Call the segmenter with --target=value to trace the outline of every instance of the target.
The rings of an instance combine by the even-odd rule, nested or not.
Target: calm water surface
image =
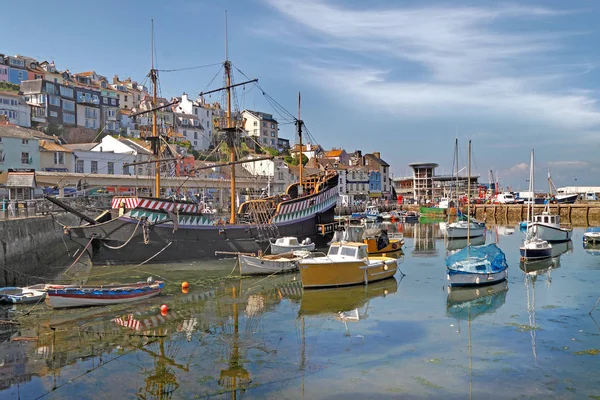
[[[406,242],[401,270],[407,275],[363,287],[302,292],[298,275],[236,279],[233,260],[182,264],[92,269],[90,282],[127,281],[160,276],[167,280],[166,295],[147,302],[122,306],[54,311],[42,303],[29,312],[31,306],[2,310],[3,316],[18,316],[21,325],[0,325],[0,399],[128,398],[351,399],[436,398],[600,398],[600,328],[588,313],[600,294],[597,284],[600,279],[600,258],[582,248],[582,228],[575,231],[572,243],[555,246],[556,257],[548,262],[520,266],[518,249],[523,233],[503,226],[489,230],[485,241],[496,242],[505,251],[510,267],[509,282],[477,290],[447,290],[444,260],[448,249],[460,247],[460,243],[445,244],[439,223],[396,226],[404,231]],[[183,280],[190,282],[189,293],[182,293],[180,285]],[[171,310],[162,317],[159,305],[167,304]],[[600,321],[600,307],[591,315]]]

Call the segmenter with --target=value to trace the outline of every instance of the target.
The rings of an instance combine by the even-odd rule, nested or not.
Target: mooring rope
[[[118,250],[126,246],[133,238],[142,220],[142,218],[139,218],[135,228],[132,234],[128,240],[123,244],[119,246],[110,246],[105,243],[101,243],[104,244],[102,245],[112,250]]]
[[[65,275],[67,275],[68,271],[78,262],[87,249],[88,247],[95,238],[96,237],[92,237],[80,253],[79,255],[73,263],[69,266],[65,272],[62,273]]]

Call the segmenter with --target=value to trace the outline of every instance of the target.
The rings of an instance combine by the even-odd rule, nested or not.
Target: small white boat
[[[527,229],[527,233],[549,242],[556,242],[567,241],[571,239],[573,231],[572,228],[561,227],[560,222],[560,215],[551,215],[548,211],[544,211],[541,215],[537,215],[533,216],[533,222],[529,223]]]
[[[145,282],[138,282],[130,284],[96,285],[83,285],[79,286],[71,285],[64,286],[60,285],[54,285],[48,286],[47,295],[47,300],[50,306],[54,308],[80,307],[87,306],[99,306],[125,303],[147,299],[160,294],[165,285],[163,281],[154,281],[151,277]]]
[[[380,214],[381,218],[385,220],[391,220],[392,218],[392,214],[388,212],[384,212]]]
[[[284,237],[278,238],[275,242],[271,242],[271,254],[278,254],[290,252],[299,250],[314,251],[315,247],[315,243],[311,242],[310,238],[306,238],[300,243],[296,237]]]
[[[446,259],[447,271],[447,278],[451,286],[480,286],[489,285],[500,282],[508,278],[508,267],[504,253],[494,244],[490,244],[483,246],[468,246]]]
[[[368,220],[376,220],[382,217],[378,210],[377,206],[367,206],[365,211],[365,215]]]
[[[547,241],[537,237],[533,237],[525,240],[523,244],[520,248],[520,253],[523,258],[528,260],[549,258],[552,257],[552,245]]]
[[[31,288],[27,287],[5,287],[0,289],[0,303],[9,304],[25,304],[36,303],[42,301],[46,296],[46,292],[44,291]]]
[[[299,261],[310,254],[310,252],[305,250],[296,250],[298,251],[270,255],[256,256],[245,254],[239,254],[238,258],[240,265],[240,271],[241,275],[265,275],[289,272],[296,271],[298,268],[298,261]]]
[[[584,233],[584,241],[590,243],[600,243],[600,227],[589,227]]]
[[[448,224],[446,228],[446,235],[448,239],[472,238],[484,235],[486,230],[485,225],[475,222],[462,221],[459,221]]]

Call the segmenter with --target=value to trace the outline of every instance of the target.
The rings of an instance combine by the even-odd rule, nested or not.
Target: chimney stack
[[[373,155],[378,158],[381,158],[380,152],[373,152]]]

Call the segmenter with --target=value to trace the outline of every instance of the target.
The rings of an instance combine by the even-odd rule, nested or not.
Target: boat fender
[[[475,284],[480,284],[480,279],[481,278],[477,277],[475,282],[477,283]]]
[[[397,243],[392,243],[392,247],[393,249],[397,249],[398,245],[397,247]]]

